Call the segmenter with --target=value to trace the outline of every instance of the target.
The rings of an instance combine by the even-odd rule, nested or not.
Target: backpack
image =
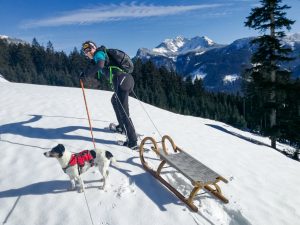
[[[116,66],[123,70],[125,72],[129,74],[133,73],[134,67],[133,63],[130,57],[124,52],[118,49],[108,49],[104,46],[101,46],[95,51],[99,50],[104,52],[107,54],[110,67],[111,66]]]

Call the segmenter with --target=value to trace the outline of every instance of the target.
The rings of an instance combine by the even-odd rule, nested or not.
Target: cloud
[[[66,12],[60,15],[53,17],[35,20],[28,21],[23,24],[22,28],[48,27],[55,26],[76,25],[80,25],[98,23],[111,21],[131,19],[135,18],[156,17],[162,16],[173,15],[183,13],[190,11],[213,8],[224,6],[221,4],[207,4],[195,5],[173,6],[166,6],[144,5],[142,4],[138,5],[133,3],[131,4],[123,4],[117,5],[113,4],[108,6],[97,6],[93,8],[89,8]]]

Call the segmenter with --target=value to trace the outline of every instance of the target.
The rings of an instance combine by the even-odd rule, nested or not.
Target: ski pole
[[[96,148],[95,141],[94,139],[92,126],[89,113],[87,103],[85,94],[84,87],[82,80],[80,78],[80,84],[82,89],[85,105],[87,114],[89,123],[90,129],[91,134],[94,147],[95,150]]]

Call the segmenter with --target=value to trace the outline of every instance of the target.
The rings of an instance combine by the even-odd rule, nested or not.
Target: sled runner
[[[194,211],[197,212],[198,208],[194,205],[193,200],[196,195],[202,188],[206,190],[213,195],[221,200],[225,203],[228,203],[228,199],[225,198],[222,193],[220,188],[217,183],[220,181],[227,183],[229,182],[224,178],[203,164],[181,149],[175,145],[173,140],[168,136],[166,135],[162,137],[162,148],[158,148],[157,142],[151,137],[145,137],[142,141],[139,148],[140,158],[142,164],[145,169],[163,184]],[[183,175],[191,181],[193,188],[189,196],[187,197],[183,196],[180,192],[176,190],[173,186],[160,176],[161,171],[166,163],[170,166],[174,168]],[[149,140],[152,146],[152,150],[158,155],[160,160],[163,161],[159,165],[157,169],[153,169],[146,161],[144,157],[144,146]],[[174,151],[174,154],[168,154],[166,146],[166,140],[169,141]]]

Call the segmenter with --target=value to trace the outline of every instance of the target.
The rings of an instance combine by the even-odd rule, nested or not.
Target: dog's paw
[[[107,192],[107,190],[106,186],[100,186],[99,189],[101,191]]]
[[[77,192],[81,193],[85,190],[82,188],[81,188],[77,190],[79,191]]]

